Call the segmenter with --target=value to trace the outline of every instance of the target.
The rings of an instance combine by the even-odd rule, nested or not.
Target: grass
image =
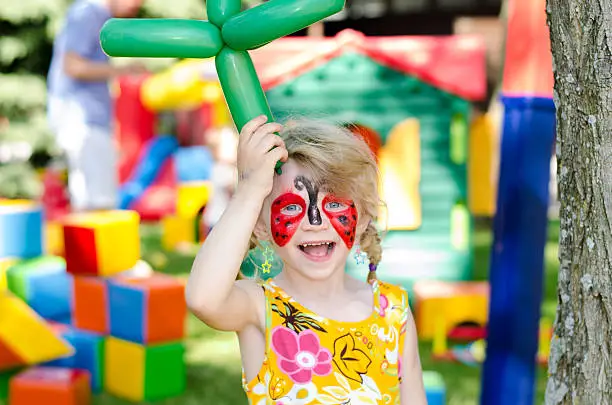
[[[241,370],[237,339],[234,334],[217,332],[207,327],[190,315],[187,320],[186,356],[187,372],[187,388],[184,395],[156,403],[166,405],[198,405],[202,404],[229,405],[246,404],[246,398],[241,388]],[[460,405],[477,404],[480,391],[480,369],[459,364],[435,362],[431,359],[430,344],[421,343],[419,348],[424,370],[436,370],[443,375],[447,388],[447,405]],[[160,242],[160,227],[143,224],[141,231],[143,244],[142,249],[142,258],[159,271],[183,277],[187,277],[194,255],[163,252]],[[542,306],[543,316],[554,319],[556,303],[558,223],[552,222],[549,228],[548,242],[546,247],[545,290]],[[490,247],[492,236],[487,224],[479,224],[474,237],[475,260],[474,279],[487,280]],[[127,405],[131,403],[106,394],[102,394],[95,397],[94,405]],[[536,403],[542,403],[546,380],[546,370],[541,367],[538,371]]]

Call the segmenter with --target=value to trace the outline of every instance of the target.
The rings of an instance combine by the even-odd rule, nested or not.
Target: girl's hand
[[[272,189],[276,163],[279,161],[286,162],[288,154],[283,141],[275,132],[279,132],[282,128],[282,124],[274,123],[267,123],[267,116],[259,116],[248,122],[243,128],[239,136],[237,156],[237,163],[239,179],[238,189],[248,188],[250,193],[254,192],[260,194],[263,199],[269,195]]]

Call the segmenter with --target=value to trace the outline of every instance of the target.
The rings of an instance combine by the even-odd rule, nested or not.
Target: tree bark
[[[547,0],[548,23],[550,30],[555,82],[554,99],[557,111],[557,169],[560,203],[560,230],[559,251],[558,306],[549,364],[549,378],[546,391],[546,405],[568,404],[607,405],[612,404],[612,0]]]

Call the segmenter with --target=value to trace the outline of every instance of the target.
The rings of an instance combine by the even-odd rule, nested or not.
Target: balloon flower
[[[250,120],[260,115],[266,115],[271,122],[273,117],[248,51],[263,46],[278,38],[291,34],[344,9],[345,0],[271,0],[241,12],[241,0],[207,0],[206,5],[209,21],[174,19],[133,19],[113,18],[105,23],[100,33],[101,46],[105,53],[112,57],[215,58],[215,64],[221,86],[231,114],[238,131]]]

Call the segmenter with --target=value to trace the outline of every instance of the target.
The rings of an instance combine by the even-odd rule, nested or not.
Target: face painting
[[[271,206],[271,223],[270,223],[273,239],[278,246],[283,246],[287,244],[295,233],[306,212],[306,203],[302,197],[293,193],[285,193],[274,200]]]
[[[358,215],[356,207],[353,200],[341,199],[328,194],[323,200],[322,205],[324,212],[329,219],[331,224],[344,242],[348,249],[351,249],[354,244]]]

